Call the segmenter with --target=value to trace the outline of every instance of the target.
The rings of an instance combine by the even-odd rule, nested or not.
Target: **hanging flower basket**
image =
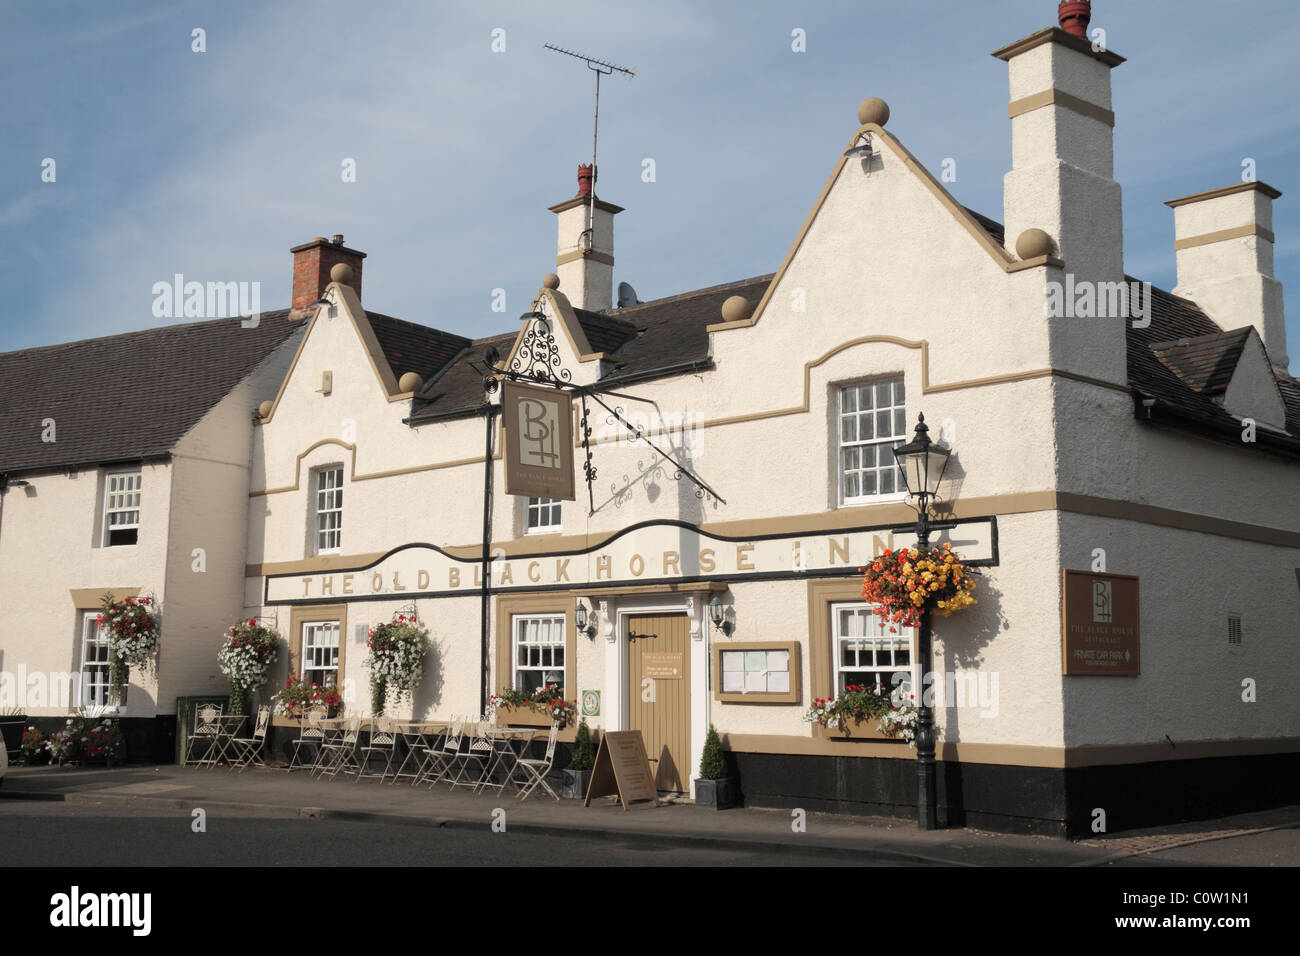
[[[397,701],[410,701],[423,676],[423,663],[429,647],[428,633],[413,614],[397,614],[392,621],[370,628],[367,641],[368,654],[363,663],[370,675],[373,714],[377,716],[384,713],[390,692],[394,690]]]
[[[247,714],[251,693],[265,685],[269,677],[270,666],[277,661],[281,637],[275,629],[260,624],[254,619],[242,621],[228,628],[223,645],[216,655],[222,673],[228,677],[231,690],[231,713]]]
[[[896,625],[915,627],[920,625],[923,610],[929,610],[943,617],[976,603],[970,593],[976,584],[973,574],[946,541],[941,547],[932,547],[922,551],[911,549],[887,550],[864,568],[862,594],[891,632],[896,632]]]
[[[106,633],[110,654],[110,678],[114,703],[121,703],[131,667],[138,667],[148,673],[154,669],[160,642],[160,631],[158,615],[151,599],[129,597],[116,602],[110,592],[101,599],[101,611],[97,618],[97,624]]]

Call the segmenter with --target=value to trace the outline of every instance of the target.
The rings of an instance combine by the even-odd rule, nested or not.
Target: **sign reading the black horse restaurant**
[[[575,491],[570,393],[561,389],[533,386],[507,381],[503,390],[503,406],[505,441],[505,476],[507,493],[513,495],[569,500],[575,500]]]
[[[1135,676],[1140,674],[1140,648],[1139,579],[1134,576],[1067,570],[1063,571],[1063,674],[1068,675]]]
[[[915,534],[882,527],[767,535],[741,538],[711,534],[681,521],[651,521],[629,527],[584,549],[518,555],[495,552],[490,562],[491,588],[501,592],[723,580],[854,575],[870,559],[886,549],[915,546]],[[458,549],[464,556],[427,544],[411,544],[396,549],[365,567],[307,574],[293,573],[266,576],[266,604],[287,604],[352,599],[449,595],[474,592],[482,586],[482,561],[471,549]],[[972,565],[992,565],[998,563],[996,518],[984,518],[961,522],[937,537],[935,543],[947,541]]]

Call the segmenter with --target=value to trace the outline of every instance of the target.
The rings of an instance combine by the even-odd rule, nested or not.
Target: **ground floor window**
[[[110,671],[110,656],[107,634],[97,623],[98,612],[84,613],[82,622],[81,657],[81,707],[100,707],[109,705]]]
[[[834,693],[842,694],[848,684],[874,685],[883,692],[891,692],[906,681],[909,688],[917,686],[914,664],[915,629],[894,625],[897,631],[892,633],[868,604],[832,604],[832,649],[835,672]]]
[[[339,651],[339,621],[318,621],[304,624],[302,642],[302,679],[309,684],[314,683],[331,688],[338,685]]]
[[[532,693],[547,684],[554,684],[563,691],[565,683],[565,615],[522,615],[514,617],[512,682],[515,689]]]

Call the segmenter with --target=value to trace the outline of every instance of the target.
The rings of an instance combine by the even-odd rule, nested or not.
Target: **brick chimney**
[[[590,165],[578,165],[578,191],[575,197],[548,208],[557,216],[558,239],[557,244],[556,273],[560,279],[559,289],[574,307],[595,311],[610,309],[613,304],[613,217],[623,208],[600,200],[594,196],[594,183],[597,171]],[[592,226],[588,233],[589,202],[591,206]]]
[[[1260,335],[1272,365],[1285,373],[1288,367],[1282,285],[1274,276],[1274,234],[1272,230],[1272,201],[1282,195],[1278,190],[1259,181],[1248,181],[1167,201],[1166,205],[1174,209],[1177,274],[1176,294],[1196,301],[1225,331],[1253,325]]]
[[[344,246],[342,234],[336,234],[329,240],[318,236],[307,243],[291,248],[294,259],[291,311],[301,311],[319,298],[330,281],[330,271],[335,264],[345,263],[352,267],[353,280],[349,283],[357,294],[361,297],[362,261],[367,254]]]

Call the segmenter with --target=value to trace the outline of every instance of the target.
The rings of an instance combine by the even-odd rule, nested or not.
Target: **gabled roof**
[[[1194,391],[1207,394],[1219,394],[1226,391],[1252,328],[1244,328],[1151,344],[1147,345],[1160,361]]]
[[[408,372],[416,372],[426,382],[473,342],[469,338],[377,313],[366,311],[367,316],[396,380]]]
[[[163,457],[168,454],[184,434],[275,349],[304,325],[303,319],[289,320],[287,311],[262,312],[258,326],[244,329],[239,318],[210,320],[0,354],[0,473]],[[54,419],[55,442],[42,442],[45,419]]]
[[[1136,328],[1131,321],[1127,329],[1127,360],[1129,384],[1137,396],[1157,400],[1160,411],[1171,414],[1187,424],[1226,436],[1240,433],[1242,423],[1215,401],[1226,389],[1251,328],[1224,331],[1192,301],[1152,287],[1150,325]],[[1300,382],[1290,376],[1274,372],[1286,407],[1287,430],[1293,438],[1282,442],[1300,453]],[[1130,283],[1138,281],[1126,275]],[[1132,318],[1139,319],[1135,309]]]
[[[595,387],[681,371],[683,366],[704,366],[709,360],[708,324],[719,319],[722,301],[733,295],[741,295],[756,303],[773,277],[768,275],[698,290],[606,312],[574,311],[593,349],[611,353],[611,368]],[[510,333],[473,341],[468,352],[452,363],[415,403],[409,421],[416,423],[478,412],[483,404],[483,354],[490,345],[498,349],[507,364],[512,356],[506,354],[516,341],[516,334]]]

